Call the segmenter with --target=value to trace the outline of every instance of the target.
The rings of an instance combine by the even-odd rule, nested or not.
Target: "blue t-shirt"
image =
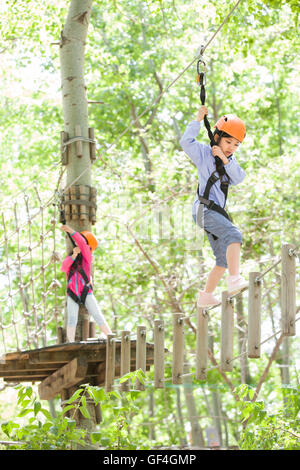
[[[198,169],[199,194],[203,195],[208,180],[210,176],[216,169],[215,157],[213,155],[210,145],[201,144],[196,139],[201,127],[201,123],[198,121],[191,121],[188,125],[180,141],[180,144],[184,151],[194,163]],[[229,177],[229,184],[236,185],[242,182],[246,175],[243,169],[238,164],[235,157],[233,155],[229,158],[229,162],[224,166],[225,170]],[[221,189],[221,184],[219,179],[212,187],[210,191],[209,198],[223,208],[225,204],[225,196]],[[193,215],[196,215],[199,203],[198,197],[194,202],[192,211]],[[207,210],[206,205],[203,210]]]

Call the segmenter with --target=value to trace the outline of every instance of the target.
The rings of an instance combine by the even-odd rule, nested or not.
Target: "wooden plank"
[[[232,363],[233,355],[233,337],[234,323],[233,304],[233,300],[229,296],[228,291],[222,291],[222,305],[221,328],[221,369],[224,371],[232,371],[233,367]]]
[[[45,378],[45,376],[30,376],[26,377],[22,376],[20,377],[16,377],[12,378],[8,377],[3,377],[4,382],[10,383],[14,383],[31,382],[31,383],[40,382],[44,380]]]
[[[208,315],[206,310],[202,308],[197,307],[197,322],[196,345],[196,371],[195,376],[196,380],[206,380],[207,376],[207,371],[208,349]]]
[[[96,159],[96,143],[91,142],[89,143],[90,153],[90,157],[92,164]],[[95,133],[94,128],[90,128],[88,129],[89,137],[90,139],[95,140]]]
[[[69,363],[75,357],[79,355],[85,358],[89,362],[98,362],[105,361],[105,349],[98,351],[97,350],[76,352],[72,351],[60,351],[46,352],[32,353],[30,356],[29,363],[33,364],[42,363],[46,363],[50,364],[56,362],[63,363]]]
[[[291,244],[283,244],[281,252],[281,305],[282,315],[281,324],[284,335],[289,336],[296,336],[296,324],[295,320],[296,314],[296,265],[295,256],[290,252],[296,247]]]
[[[29,362],[21,361],[8,361],[8,362],[4,364],[0,364],[0,376],[2,376],[9,372],[18,372],[22,373],[24,371],[54,371],[61,367],[61,363],[43,364],[38,364],[34,365],[27,363]]]
[[[258,272],[249,272],[249,285],[248,308],[248,358],[259,358],[260,356],[261,328],[261,282],[260,280],[256,282],[256,278],[261,274]]]
[[[122,331],[121,336],[121,347],[120,368],[120,375],[121,377],[130,372],[130,365],[131,359],[130,355],[131,351],[130,344],[131,344],[130,339],[130,331]],[[130,382],[128,379],[126,382],[121,383],[120,387],[122,391],[127,391],[129,390]]]
[[[164,375],[164,321],[158,319],[154,321],[154,378],[155,388],[165,388],[165,382],[163,381]]]
[[[17,379],[15,378],[21,379],[24,381],[30,381],[31,378],[37,377],[41,377],[45,378],[49,376],[49,374],[45,371],[35,371],[29,370],[31,371],[26,371],[20,372],[22,371],[16,371],[6,372],[4,376],[3,374],[2,377],[6,379],[12,380]]]
[[[136,370],[140,369],[145,372],[146,370],[146,327],[144,326],[138,326],[137,329],[137,333],[136,354]],[[135,385],[137,390],[145,390],[145,387],[142,383],[137,377],[136,380]]]
[[[173,350],[172,373],[172,384],[182,384],[182,379],[184,363],[184,328],[183,313],[173,313]]]
[[[77,157],[80,158],[83,156],[83,148],[82,141],[80,140],[75,142],[76,154]],[[80,125],[75,125],[75,133],[76,137],[82,137],[81,134],[81,129]]]
[[[40,398],[45,400],[49,400],[56,397],[60,393],[62,389],[67,389],[81,381],[85,378],[87,370],[87,361],[83,358],[79,357],[74,359],[70,362],[55,372],[50,376],[45,379],[39,386],[39,392]]]
[[[106,358],[105,365],[106,363],[105,374],[105,391],[107,392],[112,391],[115,375],[115,351],[116,347],[115,338],[115,334],[109,334],[108,336],[107,334],[106,351]]]
[[[69,159],[68,155],[69,153],[68,149],[68,145],[65,146],[64,143],[65,142],[69,140],[69,135],[67,132],[63,131],[61,131],[61,150],[62,148],[61,155],[61,161],[62,165],[66,165],[69,163]]]

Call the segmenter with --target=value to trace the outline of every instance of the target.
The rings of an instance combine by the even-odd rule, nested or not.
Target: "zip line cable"
[[[122,137],[131,129],[136,122],[155,106],[155,105],[161,98],[184,74],[196,61],[204,52],[211,43],[222,28],[225,25],[229,18],[241,2],[243,0],[239,0],[230,11],[223,21],[219,26],[215,32],[205,45],[201,47],[200,53],[178,74],[160,93],[145,110],[134,119],[117,137],[103,152],[106,153],[117,144]],[[62,191],[65,192],[81,178],[85,174],[89,167],[87,167]],[[102,157],[98,156],[95,160],[95,162],[99,160]],[[103,149],[101,148],[96,152],[98,153]]]
[[[159,102],[162,96],[169,91],[169,90],[184,74],[204,53],[207,48],[211,43],[226,23],[232,14],[241,2],[243,0],[238,0],[236,3],[214,33],[204,46],[201,46],[200,52],[194,58],[160,93],[145,110],[134,119],[131,122],[103,152],[106,153],[117,144],[122,137],[131,129],[136,122],[155,106],[156,103]],[[85,174],[89,167],[87,167],[62,191],[65,192],[81,178]],[[47,208],[57,196],[57,192],[55,192],[45,205]],[[95,160],[95,162],[99,160],[103,154],[97,157]],[[103,151],[103,147],[102,147],[96,151],[98,152]],[[35,183],[31,183],[26,189]],[[26,190],[22,190],[19,194],[25,191]]]

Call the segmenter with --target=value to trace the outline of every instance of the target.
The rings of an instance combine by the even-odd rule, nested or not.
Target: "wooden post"
[[[68,145],[65,146],[64,143],[65,142],[69,140],[69,135],[67,132],[63,131],[61,131],[61,150],[62,148],[61,155],[62,156],[61,161],[62,165],[66,165],[69,163],[68,152]]]
[[[89,207],[83,204],[79,206],[79,216],[81,221],[88,221],[89,219]],[[88,201],[89,197],[89,189],[87,186],[83,185],[79,185],[79,199],[83,201]]]
[[[90,151],[90,157],[92,164],[96,159],[96,144],[92,142],[89,143]],[[89,138],[93,140],[95,139],[95,135],[94,128],[88,128]]]
[[[281,321],[283,334],[286,336],[294,336],[296,333],[295,319],[296,313],[296,287],[295,283],[296,277],[296,266],[295,257],[292,251],[295,247],[290,244],[283,244],[281,252],[281,299],[282,317]]]
[[[87,362],[84,358],[77,357],[56,371],[41,382],[38,389],[40,398],[44,400],[49,400],[53,398],[64,389],[67,389],[84,380],[86,376],[87,370]]]
[[[163,382],[164,374],[164,324],[163,320],[154,320],[154,376],[155,388],[164,388],[164,380]]]
[[[146,330],[145,326],[138,326],[137,329],[136,353],[136,370],[141,369],[145,372],[146,372]],[[144,390],[145,386],[140,382],[138,378],[136,379],[136,383],[135,385],[137,390]]]
[[[86,341],[89,336],[89,316],[88,312],[84,311],[83,316],[82,336],[82,340],[85,341]]]
[[[131,347],[130,332],[131,331],[122,331],[121,336],[121,366],[120,375],[121,377],[130,372]],[[122,390],[127,392],[130,388],[130,383],[131,382],[127,381],[120,384],[121,391]]]
[[[173,313],[173,353],[172,376],[172,384],[181,384],[182,380],[184,361],[184,322],[182,313]]]
[[[78,216],[79,210],[79,206],[78,206],[75,204],[71,204],[71,210],[72,216],[71,214],[72,221],[76,220],[76,222],[79,218]],[[76,200],[76,187],[75,185],[70,188],[71,200]]]
[[[249,272],[249,284],[248,307],[248,358],[260,358],[261,328],[261,280],[256,281],[256,278],[261,274],[257,272]]]
[[[96,218],[97,196],[97,192],[96,188],[92,188],[91,186],[90,191],[90,201],[95,205],[91,207],[90,208],[90,220],[92,224],[95,224],[96,222]]]
[[[70,204],[66,203],[68,204],[64,205],[65,210],[65,214],[67,221],[71,220],[71,208]],[[68,189],[65,194],[63,198],[63,200],[71,200],[71,193],[70,189]]]
[[[232,371],[233,366],[231,361],[233,357],[233,330],[234,326],[233,303],[233,299],[230,299],[229,296],[228,291],[222,291],[222,307],[221,330],[221,369],[224,371]]]
[[[106,349],[106,359],[105,380],[105,391],[108,392],[112,390],[113,389],[113,385],[115,374],[115,334],[109,334],[108,336],[107,334]]]
[[[208,314],[206,310],[202,308],[197,307],[197,321],[196,344],[196,372],[195,376],[196,380],[206,380],[207,374],[206,369],[207,371],[208,347]]]
[[[83,156],[83,150],[82,141],[80,140],[75,142],[76,151],[76,155],[79,159],[80,158]],[[75,136],[77,137],[81,137],[81,127],[80,125],[76,125],[75,128]]]
[[[64,343],[64,328],[59,326],[57,328],[57,344],[61,344]]]
[[[89,324],[89,337],[91,338],[95,338],[96,336],[96,332],[95,325],[96,325],[94,321],[90,321]]]

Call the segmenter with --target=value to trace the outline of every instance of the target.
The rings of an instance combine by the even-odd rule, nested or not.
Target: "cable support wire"
[[[161,98],[184,74],[195,62],[199,58],[198,54],[160,93],[144,111],[133,120],[131,122],[103,152],[106,153],[117,144],[122,137],[133,127],[136,122],[155,106],[155,105]],[[238,1],[231,10],[206,44],[201,47],[200,55],[202,56],[207,48],[228,20],[231,15],[238,6],[242,0],[238,0]],[[81,178],[88,168],[86,168],[62,191],[65,192]],[[65,143],[65,145],[78,140],[84,140],[90,143],[90,141],[95,142],[94,140],[81,137],[77,136]],[[53,204],[53,200],[57,195],[57,190],[49,200],[44,206],[43,208],[48,207],[52,202]],[[59,177],[59,181],[60,181],[66,168],[62,169]],[[97,153],[102,152],[103,147],[98,149]],[[40,211],[38,213],[31,217],[32,221],[38,214]],[[98,156],[95,161],[99,160],[103,154]],[[35,180],[31,185],[27,186],[27,188],[35,184]],[[9,235],[7,239],[11,237],[15,232]],[[5,241],[5,240],[0,242],[1,246]],[[25,225],[23,225],[18,228],[21,228]]]
[[[199,54],[198,53],[189,64],[167,85],[144,111],[135,118],[131,122],[117,137],[108,147],[98,149],[97,151],[98,155],[100,151],[104,150],[104,153],[106,153],[114,147],[119,141],[134,125],[134,124],[157,104],[165,93],[169,91],[169,90],[199,58]],[[241,2],[243,0],[239,0],[233,7],[207,43],[203,46],[201,48],[200,54],[203,55],[205,51],[228,20],[231,15]],[[89,168],[86,168],[63,190],[65,192],[81,178]],[[95,159],[95,162],[100,159],[103,154],[99,156]]]

